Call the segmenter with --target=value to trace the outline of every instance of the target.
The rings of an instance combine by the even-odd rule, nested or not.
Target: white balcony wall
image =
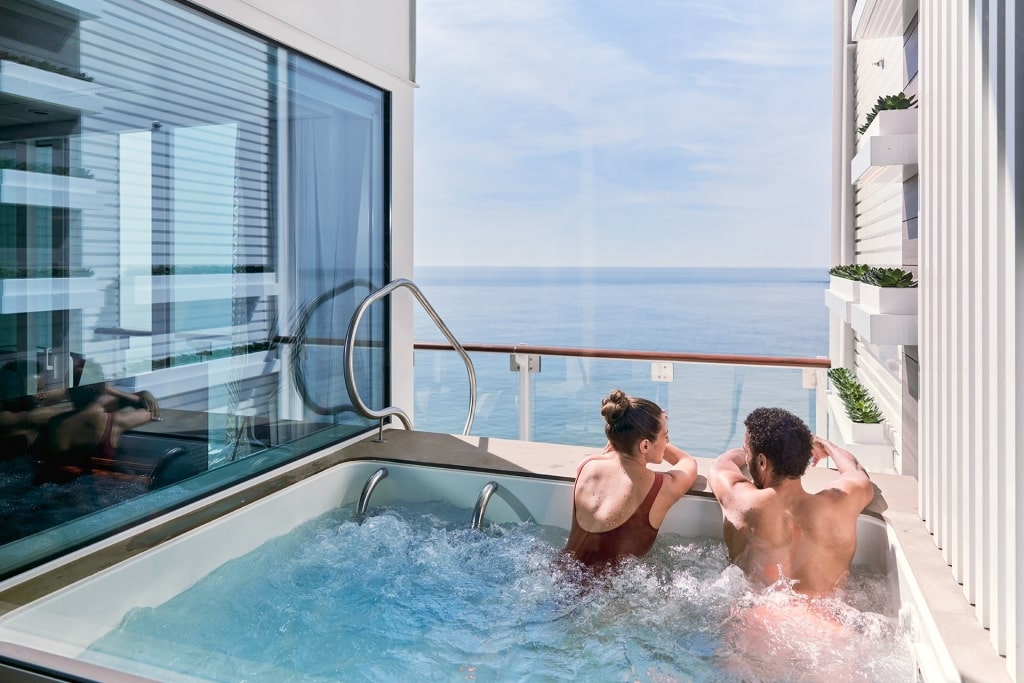
[[[903,230],[902,226],[903,204],[902,184],[894,181],[884,183],[868,183],[858,187],[855,196],[854,239],[856,262],[889,267],[900,267],[902,263],[902,249]]]
[[[866,31],[863,23],[852,33],[855,39],[852,63],[846,77],[850,79],[851,97],[849,120],[840,122],[846,133],[852,137],[851,157],[867,151],[873,134],[880,131],[878,119],[867,135],[857,132],[880,97],[898,94],[904,90],[905,82],[903,31],[914,12],[898,1],[873,0],[866,11],[863,2],[859,19],[870,24]],[[850,178],[852,215],[841,221],[840,229],[851,248],[850,257],[842,261],[887,267],[905,267],[903,220],[906,214],[903,181],[915,172],[912,166],[873,166],[863,176]],[[849,356],[833,347],[833,360],[854,369],[883,411],[897,461],[903,458],[903,432],[904,400],[902,383],[886,368],[894,362],[899,366],[901,355],[898,347],[886,347],[883,351],[853,332]]]
[[[859,128],[864,122],[879,96],[895,95],[903,90],[903,37],[899,36],[862,40],[858,41],[856,45],[855,74],[855,128]],[[858,150],[863,137],[858,135]]]
[[[1019,541],[1024,525],[1024,407],[1021,392],[1024,382],[1024,317],[1016,300],[1024,282],[1024,243],[1020,242],[1024,176],[1021,144],[1024,125],[1018,106],[1024,93],[1019,57],[1024,36],[1024,16],[1015,0],[982,0],[970,3],[921,3],[920,72],[920,330],[920,511],[997,651],[1005,656],[1009,674],[1017,681],[1024,680],[1024,545]]]
[[[309,0],[288,3],[277,0],[198,0],[194,3],[297,50],[326,61],[349,73],[360,76],[379,85],[379,77],[370,79],[367,67],[372,67],[407,81],[415,80],[414,52],[415,0]]]

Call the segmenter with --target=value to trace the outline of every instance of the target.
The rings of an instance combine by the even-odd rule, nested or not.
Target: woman
[[[616,388],[602,402],[602,414],[606,420],[605,432],[609,442],[602,455],[585,459],[578,467],[573,496],[573,514],[566,552],[587,566],[607,565],[627,556],[643,556],[650,550],[669,508],[694,485],[697,475],[697,464],[691,456],[668,442],[667,416],[658,405],[646,399],[631,397]],[[658,473],[647,466],[660,464],[664,460],[675,466],[672,470]]]
[[[149,392],[130,394],[117,390],[102,381],[68,389],[68,395],[74,411],[52,418],[47,427],[47,447],[37,454],[37,483],[60,480],[70,475],[91,473],[94,461],[108,465],[116,458],[118,445],[123,432],[153,420],[157,404]]]

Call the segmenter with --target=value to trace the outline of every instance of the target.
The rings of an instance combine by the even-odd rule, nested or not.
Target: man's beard
[[[763,479],[759,478],[758,469],[751,469],[751,476],[752,482],[756,488],[760,489],[764,488],[763,483],[764,485]]]

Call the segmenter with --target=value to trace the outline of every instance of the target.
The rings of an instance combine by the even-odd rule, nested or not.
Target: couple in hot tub
[[[723,511],[724,536],[730,558],[755,584],[772,585],[783,576],[794,582],[793,590],[808,595],[824,595],[841,586],[848,573],[856,547],[856,523],[858,515],[873,499],[873,487],[866,473],[851,453],[814,435],[800,418],[780,408],[757,408],[746,417],[744,447],[726,451],[713,462],[707,480]],[[689,454],[669,443],[667,416],[656,403],[615,390],[601,402],[608,444],[601,455],[585,459],[577,468],[571,528],[565,551],[587,566],[600,567],[629,556],[642,556],[648,552],[669,509],[696,483],[698,465]],[[828,488],[813,494],[805,491],[800,480],[808,465],[830,457],[840,473]],[[674,468],[660,473],[647,467],[666,461]]]

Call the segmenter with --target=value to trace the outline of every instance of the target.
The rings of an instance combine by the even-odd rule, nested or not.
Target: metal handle
[[[476,376],[472,362],[465,350],[447,327],[416,285],[408,279],[401,278],[393,281],[367,296],[358,306],[350,322],[344,345],[345,369],[345,380],[350,399],[358,412],[367,417],[374,419],[382,419],[393,415],[398,417],[407,429],[412,429],[412,422],[406,413],[399,408],[393,406],[377,411],[372,410],[362,400],[355,384],[354,369],[354,349],[356,333],[362,318],[369,306],[400,288],[409,289],[436,325],[463,360],[467,370],[470,386],[470,398],[468,414],[463,433],[468,436],[471,429],[475,411],[476,397]]]

